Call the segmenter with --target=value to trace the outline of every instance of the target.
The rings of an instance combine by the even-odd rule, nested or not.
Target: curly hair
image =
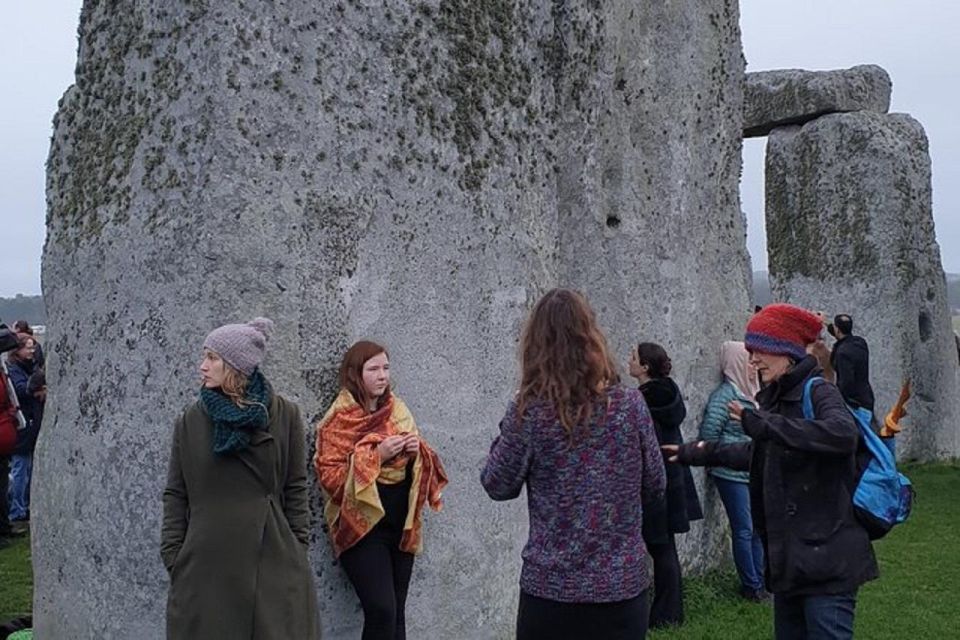
[[[520,353],[521,367],[521,382],[518,397],[518,410],[521,418],[530,403],[537,400],[551,402],[562,426],[571,438],[577,425],[585,425],[598,407],[605,404],[603,390],[609,385],[620,381],[604,335],[597,324],[594,312],[585,298],[580,292],[559,288],[548,292],[536,304],[523,331]]]

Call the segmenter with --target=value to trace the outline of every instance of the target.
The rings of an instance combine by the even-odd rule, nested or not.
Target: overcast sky
[[[926,127],[933,161],[934,214],[945,270],[960,273],[960,222],[955,214],[960,202],[960,119],[956,114],[960,101],[960,38],[956,37],[960,6],[949,0],[809,0],[803,3],[774,0],[741,0],[741,24],[748,71],[782,68],[831,69],[872,62],[886,68],[893,81],[892,111],[910,113]],[[80,0],[31,0],[5,3],[0,53],[0,86],[6,88],[0,106],[0,125],[3,133],[0,148],[0,209],[2,213],[3,249],[0,253],[0,296],[40,292],[39,270],[45,222],[44,169],[53,115],[60,96],[73,81]],[[748,216],[748,245],[756,270],[766,270],[766,250],[763,232],[763,138],[745,141],[742,191],[743,207]]]

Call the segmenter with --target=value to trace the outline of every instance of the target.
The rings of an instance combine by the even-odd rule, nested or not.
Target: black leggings
[[[582,640],[592,638],[599,640],[642,640],[646,636],[649,605],[648,594],[646,590],[637,596],[628,600],[604,603],[570,603],[548,600],[521,592],[517,622],[516,640]]]
[[[681,568],[675,543],[675,534],[669,534],[666,544],[648,544],[647,549],[653,560],[654,595],[651,607],[649,625],[652,629],[683,624],[684,617]]]
[[[399,540],[394,536],[383,536],[376,528],[357,544],[342,553],[339,559],[359,598],[364,614],[362,640],[405,640],[405,604],[415,556],[400,550],[398,546]]]

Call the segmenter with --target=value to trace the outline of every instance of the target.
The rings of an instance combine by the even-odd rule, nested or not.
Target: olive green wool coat
[[[188,408],[176,423],[166,487],[163,494],[161,556],[170,577],[167,611],[167,639],[172,640],[319,639],[315,592],[307,556],[309,517],[304,431],[298,407],[276,394],[270,402],[268,430],[254,432],[249,448],[224,455],[213,454],[213,425],[200,400]]]

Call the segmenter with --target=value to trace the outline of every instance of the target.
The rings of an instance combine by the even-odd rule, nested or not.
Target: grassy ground
[[[28,538],[21,538],[11,545],[0,549],[0,623],[17,616],[30,613],[32,605],[32,575],[30,555],[30,543]]]
[[[960,615],[957,599],[960,592],[960,512],[960,461],[956,463],[903,467],[917,489],[917,497],[911,519],[874,544],[881,570],[881,578],[862,587],[858,601],[856,617],[856,637],[872,640],[891,640],[959,637]],[[686,582],[687,623],[680,629],[649,633],[650,640],[723,640],[772,638],[772,609],[770,605],[747,603],[735,595],[736,579],[731,572],[717,572]],[[32,583],[29,541],[23,539],[0,551],[0,621],[30,612]]]
[[[855,622],[855,637],[873,640],[901,640],[905,638],[956,638],[960,633],[960,610],[957,606],[957,596],[960,592],[960,541],[956,533],[960,528],[960,463],[902,467],[918,489],[912,517],[874,545],[880,566],[881,578],[864,586],[859,593]],[[772,638],[772,605],[745,603],[736,594],[736,577],[731,573],[715,573],[702,578],[688,580],[685,585],[687,624],[676,630],[653,632],[647,636],[652,640],[696,639],[725,640]]]

